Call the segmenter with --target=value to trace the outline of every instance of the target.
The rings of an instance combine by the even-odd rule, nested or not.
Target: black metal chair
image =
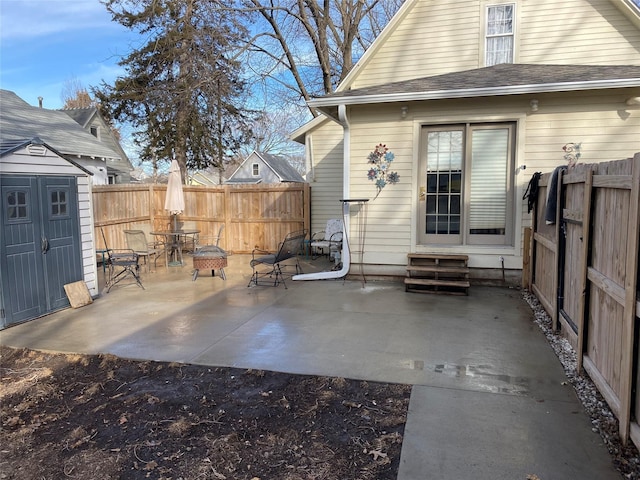
[[[260,285],[277,286],[281,283],[287,288],[285,281],[285,269],[288,265],[282,263],[290,259],[295,259],[295,269],[295,274],[303,273],[299,262],[298,255],[302,252],[305,239],[307,235],[307,230],[301,230],[287,234],[285,238],[280,244],[277,253],[272,253],[258,249],[253,250],[250,265],[252,269],[252,275],[248,287],[253,285],[257,286]],[[294,273],[288,274],[287,272],[286,276],[292,276]],[[265,281],[266,277],[270,280]]]
[[[103,229],[101,227],[101,231],[107,256],[107,269],[108,275],[105,286],[107,294],[112,287],[127,277],[132,276],[136,282],[143,290],[145,289],[140,279],[139,272],[139,255],[132,250],[128,249],[123,249],[115,250],[109,248],[106,239]]]

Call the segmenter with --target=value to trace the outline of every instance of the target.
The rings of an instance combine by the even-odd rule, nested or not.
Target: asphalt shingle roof
[[[22,140],[26,138],[39,137],[46,143],[64,155],[116,159],[120,159],[120,155],[99,141],[90,133],[86,131],[64,111],[45,109],[31,106],[13,92],[0,89],[0,141]]]
[[[356,96],[390,95],[417,92],[443,92],[461,90],[479,90],[492,88],[552,85],[565,85],[576,84],[576,90],[586,82],[602,81],[629,80],[637,79],[640,86],[640,66],[635,65],[623,66],[556,65],[516,64],[501,64],[494,66],[421,78],[338,92],[322,97],[324,99],[358,97]]]
[[[304,178],[300,174],[285,158],[262,152],[256,152],[280,177],[282,182],[304,182]]]

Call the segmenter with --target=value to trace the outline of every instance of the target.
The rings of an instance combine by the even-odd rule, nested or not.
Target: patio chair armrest
[[[220,238],[222,237],[218,235],[213,235],[211,236],[199,236],[197,246],[196,244],[197,249],[199,249],[205,246],[217,246]]]
[[[341,232],[337,232],[333,234],[330,237],[328,242],[337,244],[342,243],[343,235],[343,233]]]
[[[252,251],[252,261],[255,260],[256,254],[263,255],[267,255],[272,253],[269,251],[257,248],[254,248]]]

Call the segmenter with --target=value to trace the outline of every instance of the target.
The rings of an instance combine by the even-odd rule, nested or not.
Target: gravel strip
[[[533,311],[535,318],[535,322],[544,333],[550,345],[558,357],[563,367],[569,382],[573,387],[591,420],[593,432],[599,433],[612,457],[613,464],[621,473],[623,478],[640,480],[640,454],[630,439],[627,446],[623,446],[619,434],[618,421],[593,382],[585,372],[577,372],[577,366],[576,353],[567,339],[553,331],[551,319],[533,293],[523,290],[523,297]]]

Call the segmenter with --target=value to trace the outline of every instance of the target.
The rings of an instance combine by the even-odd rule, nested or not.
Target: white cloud
[[[0,37],[1,41],[14,40],[21,40],[58,34],[67,34],[72,31],[110,27],[117,28],[117,24],[112,24],[110,16],[105,7],[97,0],[0,0]]]

